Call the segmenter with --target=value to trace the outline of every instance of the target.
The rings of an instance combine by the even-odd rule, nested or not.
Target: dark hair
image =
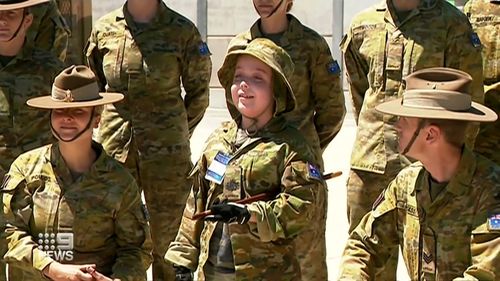
[[[423,119],[424,125],[432,125],[436,126],[440,128],[443,134],[445,140],[450,144],[456,147],[460,148],[464,145],[465,141],[466,132],[470,122],[461,120],[436,119]]]

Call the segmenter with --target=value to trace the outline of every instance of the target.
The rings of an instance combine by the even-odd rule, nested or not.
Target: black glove
[[[240,224],[245,224],[250,219],[251,215],[245,205],[232,202],[227,202],[229,203],[224,203],[212,205],[210,209],[212,214],[206,217],[205,220],[216,221],[221,221],[225,223],[229,223],[236,222]]]
[[[193,281],[193,274],[191,270],[190,269],[183,266],[178,265],[174,265],[175,277],[175,281]]]

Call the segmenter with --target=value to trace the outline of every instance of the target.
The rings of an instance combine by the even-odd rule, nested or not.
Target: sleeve
[[[484,101],[483,74],[483,70],[481,52],[481,44],[477,35],[473,30],[466,16],[460,13],[459,18],[461,22],[451,26],[451,36],[448,41],[445,56],[445,66],[461,70],[471,75],[473,80],[472,85],[472,100],[482,104]],[[469,126],[466,137],[466,143],[469,148],[473,148],[475,139],[479,129],[479,124],[474,124]]]
[[[311,70],[311,84],[315,110],[314,121],[315,126],[320,142],[321,149],[324,150],[329,143],[336,135],[340,131],[346,111],[343,90],[341,86],[341,74],[340,67],[337,61],[333,59],[329,47],[322,36],[318,43],[316,57]]]
[[[100,91],[105,92],[107,83],[103,68],[103,56],[98,47],[98,38],[97,33],[98,35],[97,25],[95,25],[91,33],[87,43],[84,50],[86,61],[87,66],[95,73],[96,77],[100,90]]]
[[[212,64],[210,57],[210,52],[206,43],[202,41],[201,37],[196,27],[192,26],[191,35],[187,42],[187,45],[183,55],[182,74],[182,83],[186,93],[184,99],[184,104],[187,114],[189,131],[191,135],[198,124],[203,118],[205,111],[209,104],[209,85],[211,76]]]
[[[306,162],[302,161],[294,156],[286,165],[281,180],[281,191],[274,200],[266,201],[258,201],[247,205],[248,210],[256,219],[256,223],[250,222],[251,228],[255,228],[259,237],[262,242],[269,242],[296,237],[299,234],[307,227],[316,214],[317,208],[318,194],[326,189],[326,183],[322,180],[318,169]]]
[[[35,33],[34,38],[34,46],[51,52],[63,62],[64,62],[66,58],[69,38],[69,27],[60,12],[55,1],[52,0],[44,6],[32,8],[34,17],[40,17],[34,20],[34,24],[30,28],[31,32]]]
[[[14,262],[23,264],[36,269],[41,272],[47,265],[54,261],[43,251],[38,249],[38,245],[32,237],[29,224],[30,219],[33,215],[32,204],[32,194],[30,190],[34,190],[26,182],[25,178],[18,166],[19,158],[12,165],[10,170],[5,179],[2,188],[2,198],[4,206],[4,216],[6,220],[5,236],[8,244],[8,248],[4,258],[6,262]],[[37,184],[43,184],[39,181],[34,183]]]
[[[344,61],[347,80],[349,84],[349,91],[351,96],[354,115],[357,123],[360,111],[362,107],[365,94],[369,87],[368,76],[369,68],[365,60],[360,56],[358,43],[354,41],[354,37],[352,27],[351,28],[346,36],[345,34],[340,46],[344,56]]]
[[[186,203],[178,233],[175,239],[170,245],[165,256],[165,260],[174,264],[183,266],[194,271],[198,265],[198,258],[200,254],[200,236],[204,226],[204,220],[193,220],[192,216],[197,213],[205,211],[206,201],[206,193],[208,189],[208,185],[204,177],[204,172],[202,168],[204,165],[200,160],[191,173],[190,176],[193,180],[193,184]]]
[[[476,217],[471,234],[471,239],[470,250],[472,257],[472,264],[465,271],[462,277],[454,279],[455,281],[462,280],[498,280],[500,276],[500,201],[497,199],[492,200],[493,197],[499,198],[500,190],[495,193],[489,190],[484,192],[482,198],[476,203],[479,208],[476,214]]]
[[[115,232],[117,244],[117,251],[115,264],[113,266],[113,277],[118,278],[123,281],[145,280],[146,272],[152,261],[152,243],[150,230],[148,225],[145,205],[142,204],[140,192],[134,181],[129,187],[126,192],[119,210],[116,215],[115,224]]]
[[[378,267],[382,267],[390,256],[392,247],[398,244],[396,198],[394,189],[396,184],[392,183],[379,197],[375,202],[373,210],[365,215],[348,239],[342,256],[340,270],[339,280],[372,280],[375,274],[374,269]]]

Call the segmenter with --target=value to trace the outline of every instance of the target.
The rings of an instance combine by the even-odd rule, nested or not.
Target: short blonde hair
[[[470,122],[466,121],[458,120],[436,119],[423,119],[424,125],[434,125],[440,128],[443,134],[445,140],[450,144],[456,147],[461,148],[465,142],[466,132]]]

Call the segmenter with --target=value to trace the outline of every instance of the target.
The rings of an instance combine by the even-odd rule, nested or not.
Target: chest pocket
[[[497,81],[500,77],[500,16],[489,15],[487,16],[471,17],[470,20],[475,30],[478,34],[483,48],[482,50],[483,58],[484,78],[487,82],[488,80]]]
[[[384,24],[374,24],[372,25],[365,25],[357,27],[353,31],[352,44],[359,47],[359,53],[368,64],[370,71],[368,74],[368,79],[369,85],[373,88],[380,88],[383,84],[383,77],[385,58],[385,49],[387,38],[387,34]]]
[[[27,190],[33,190],[32,201],[32,206],[33,212],[31,225],[34,226],[34,231],[40,233],[55,232],[55,222],[57,218],[58,206],[60,198],[60,195],[55,192],[52,188],[47,188],[48,183],[41,180],[35,180],[27,183]]]

